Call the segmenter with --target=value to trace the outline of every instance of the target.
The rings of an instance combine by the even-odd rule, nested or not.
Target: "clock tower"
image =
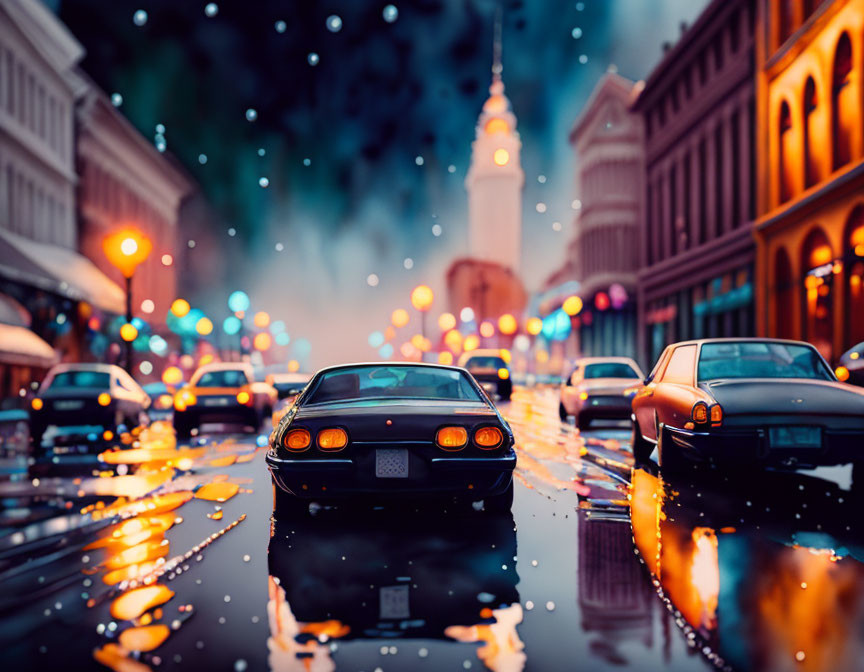
[[[516,130],[516,118],[505,95],[502,77],[500,21],[496,26],[490,95],[484,104],[476,128],[476,136],[472,146],[472,159],[465,183],[469,201],[469,251],[471,258],[496,263],[518,274],[521,260],[522,198],[524,175],[520,161],[521,140]]]

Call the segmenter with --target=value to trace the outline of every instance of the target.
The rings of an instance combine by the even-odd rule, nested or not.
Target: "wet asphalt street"
[[[136,437],[137,447],[108,454],[102,463],[63,458],[35,479],[4,482],[0,544],[0,643],[5,669],[232,670],[590,670],[864,670],[864,578],[858,504],[842,468],[829,474],[833,482],[803,474],[729,475],[696,472],[667,482],[652,467],[632,471],[628,426],[604,425],[581,434],[558,421],[556,390],[517,390],[511,403],[501,406],[516,432],[519,459],[513,516],[425,507],[323,509],[302,520],[272,520],[272,494],[260,436],[212,433],[177,447],[169,428],[157,424]]]

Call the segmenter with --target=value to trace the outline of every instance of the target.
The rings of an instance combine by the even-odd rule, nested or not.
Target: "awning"
[[[46,290],[55,292],[77,301],[86,301],[103,310],[122,315],[125,310],[125,291],[103,273],[88,259],[74,250],[31,240],[4,230],[0,229],[0,274]]]
[[[24,327],[30,327],[32,322],[32,318],[28,311],[17,301],[8,295],[0,293],[0,323],[10,325]]]
[[[0,363],[43,368],[48,368],[59,362],[59,357],[52,347],[33,332],[23,327],[0,324]]]

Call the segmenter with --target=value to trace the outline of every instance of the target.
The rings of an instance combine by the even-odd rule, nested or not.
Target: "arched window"
[[[818,115],[814,114],[818,103],[814,78],[809,77],[805,86],[803,106],[804,112],[804,161],[805,189],[819,182],[821,178],[819,167],[818,153],[814,155],[812,143],[818,137]]]
[[[786,101],[782,102],[780,113],[779,126],[779,194],[781,203],[788,201],[792,194],[793,170],[791,164],[794,153],[791,144],[793,140],[791,115],[789,106]]]
[[[845,238],[848,248],[844,259],[847,272],[847,286],[846,309],[845,313],[847,321],[846,340],[846,346],[851,347],[864,341],[864,205],[859,205],[854,208],[847,221]]]
[[[844,32],[839,39],[835,53],[832,78],[832,168],[836,170],[851,161],[851,149],[852,135],[857,108],[857,104],[850,86],[850,76],[852,68],[852,53],[851,42],[848,34]]]
[[[796,336],[794,328],[794,281],[792,271],[791,262],[785,248],[779,248],[775,256],[774,273],[775,305],[775,335],[780,338],[792,338]]]
[[[801,250],[801,267],[803,271],[804,299],[804,337],[816,347],[827,360],[833,360],[833,270],[834,254],[827,237],[821,228],[815,226],[808,235]]]

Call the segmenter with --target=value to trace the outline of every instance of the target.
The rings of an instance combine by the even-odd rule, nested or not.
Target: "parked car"
[[[807,467],[853,463],[858,467],[864,456],[864,390],[839,382],[828,364],[811,344],[794,341],[752,338],[748,339],[710,339],[677,343],[666,347],[654,368],[633,398],[633,450],[637,461],[647,460],[656,446],[661,467],[673,470],[697,462],[756,466]]]
[[[576,360],[572,373],[562,382],[560,390],[559,416],[563,422],[570,416],[574,416],[578,427],[586,430],[593,419],[629,419],[631,414],[630,403],[634,386],[640,384],[644,376],[637,364],[632,359],[623,357],[587,357]]]
[[[281,400],[295,396],[301,392],[311,378],[311,375],[306,373],[280,373],[267,375],[266,382],[276,389],[279,401]]]
[[[170,418],[173,411],[173,403],[175,390],[162,382],[153,382],[142,387],[150,398],[151,402],[149,413],[151,420],[162,420]]]
[[[253,389],[253,370],[250,365],[242,363],[211,363],[197,369],[186,386],[179,390],[174,397],[174,411],[173,424],[179,438],[185,438],[204,423],[240,424],[257,431],[264,415],[264,405],[269,395]]]
[[[513,496],[512,475],[516,460],[512,430],[474,380],[464,369],[437,365],[384,363],[337,366],[319,371],[272,433],[266,460],[275,485],[275,507],[282,512],[303,513],[310,500],[327,501],[368,496],[374,498],[456,497],[465,501],[483,501],[486,510],[510,510]]]
[[[502,357],[500,349],[478,349],[463,353],[458,361],[458,366],[467,370],[488,393],[497,395],[500,399],[509,400],[512,394],[512,383],[509,365]]]
[[[855,346],[843,354],[840,358],[835,373],[841,381],[857,386],[864,387],[864,343],[860,343]]]
[[[282,374],[272,374],[267,377],[268,382],[277,390],[278,400],[274,406],[271,416],[273,428],[277,426],[282,417],[289,409],[298,395],[304,388],[311,378],[311,375],[304,373],[286,373]]]
[[[115,365],[92,363],[59,364],[49,370],[36,395],[31,401],[30,420],[30,431],[34,446],[38,449],[47,427],[99,426],[107,430],[114,430],[122,424],[132,429],[143,420],[143,415],[150,405],[150,398],[137,382],[123,369]]]

